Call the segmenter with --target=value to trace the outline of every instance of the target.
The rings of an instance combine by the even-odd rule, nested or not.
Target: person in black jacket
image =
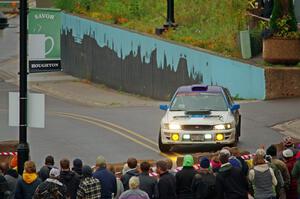
[[[61,169],[60,174],[60,182],[66,186],[67,188],[67,197],[70,197],[70,199],[76,199],[77,195],[77,192],[80,182],[79,176],[77,174],[70,170],[70,161],[67,159],[62,159],[60,162]]]
[[[150,166],[151,165],[147,162],[142,162],[140,166],[140,168],[142,172],[139,176],[140,185],[139,188],[147,193],[150,199],[153,199],[157,197],[157,182],[155,178],[149,176]]]
[[[158,199],[176,199],[176,180],[175,176],[174,176],[168,172],[168,166],[166,162],[162,160],[156,163],[157,170],[155,171],[159,174],[158,189]]]
[[[54,160],[53,156],[49,155],[45,158],[45,164],[40,170],[38,173],[39,177],[42,181],[45,181],[48,177],[49,179],[49,173],[52,168],[53,168],[54,164]]]
[[[207,157],[203,157],[200,161],[200,168],[199,173],[197,173],[194,177],[191,187],[194,194],[194,198],[201,199],[215,199],[217,195],[216,192],[216,177],[211,168],[210,167],[210,161]]]
[[[220,151],[219,157],[222,164],[216,179],[216,188],[218,196],[217,198],[220,199],[248,199],[248,182],[245,176],[242,172],[241,169],[232,167],[230,163],[228,161],[230,156],[230,152],[226,149],[224,149]]]
[[[241,158],[241,154],[239,149],[236,147],[232,147],[230,153],[231,151],[232,156],[236,157],[239,161],[241,163],[241,167],[242,171],[245,176],[248,176],[249,170],[248,164],[247,164],[243,158]]]
[[[65,185],[61,183],[58,179],[59,179],[60,172],[59,169],[55,168],[53,168],[50,170],[49,177],[50,178],[48,178],[38,186],[34,194],[33,199],[66,199],[66,192],[67,190]]]
[[[121,181],[122,181],[124,187],[124,191],[128,190],[129,188],[129,181],[131,177],[135,176],[139,176],[139,173],[137,167],[137,160],[134,158],[128,158],[127,163],[127,164],[129,168],[125,174],[121,177]]]
[[[194,161],[192,156],[190,155],[185,155],[183,161],[183,166],[182,170],[177,173],[176,176],[176,192],[178,199],[193,199],[194,197],[191,188],[192,181],[196,173],[197,173],[193,166],[194,165]]]

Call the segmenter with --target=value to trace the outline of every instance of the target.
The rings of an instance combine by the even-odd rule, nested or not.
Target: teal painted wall
[[[118,57],[123,60],[132,53],[135,55],[139,52],[144,62],[149,63],[152,52],[156,50],[157,67],[161,68],[165,66],[165,62],[175,70],[177,70],[178,63],[183,57],[186,61],[187,65],[190,74],[202,74],[203,82],[205,84],[221,85],[228,88],[233,96],[239,96],[240,98],[251,99],[265,99],[265,80],[264,69],[259,67],[211,54],[207,52],[170,43],[166,41],[118,28],[96,22],[67,14],[62,14],[62,30],[66,32],[70,31],[75,39],[76,43],[80,44],[86,35],[95,39],[100,47],[107,47],[117,53]]]

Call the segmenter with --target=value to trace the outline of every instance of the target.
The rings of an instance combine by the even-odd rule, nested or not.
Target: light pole
[[[155,29],[155,33],[158,35],[164,34],[162,33],[165,32],[170,28],[174,28],[178,26],[177,25],[175,22],[174,11],[174,0],[167,0],[167,17],[166,22],[161,29],[161,27]]]
[[[19,42],[20,48],[20,63],[19,76],[20,74],[19,83],[19,102],[20,106],[19,121],[19,144],[17,149],[18,155],[18,174],[22,175],[24,168],[24,164],[29,158],[29,146],[27,142],[27,21],[28,5],[27,0],[20,0],[20,44]]]
[[[167,0],[167,17],[166,24],[163,26],[168,27],[176,27],[174,15],[174,0]]]

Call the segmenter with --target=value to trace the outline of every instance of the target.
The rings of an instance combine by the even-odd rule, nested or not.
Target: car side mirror
[[[230,109],[231,111],[232,112],[240,109],[240,105],[238,104],[233,104]]]
[[[167,111],[169,108],[169,106],[167,105],[160,105],[160,110],[162,110]]]

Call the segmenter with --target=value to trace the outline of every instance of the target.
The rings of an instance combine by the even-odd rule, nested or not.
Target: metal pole
[[[18,174],[22,175],[24,168],[24,164],[29,158],[29,146],[27,142],[27,21],[28,5],[27,0],[20,0],[20,69],[19,76],[20,74],[19,83],[19,89],[20,95],[19,102],[20,106],[19,123],[19,143],[17,151],[18,151]]]
[[[174,10],[174,0],[167,0],[167,18],[166,25],[170,26],[168,27],[173,27],[175,25]]]

